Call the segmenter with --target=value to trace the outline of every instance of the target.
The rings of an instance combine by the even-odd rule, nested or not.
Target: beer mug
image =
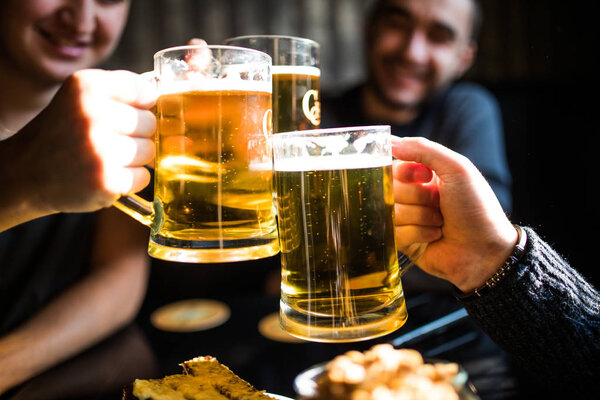
[[[282,328],[292,335],[308,340],[324,342],[341,342],[363,340],[387,334],[401,327],[408,317],[400,278],[408,264],[399,265],[394,233],[394,207],[390,126],[370,126],[362,127],[323,129],[273,134],[274,176],[277,194],[277,205],[282,271],[280,310],[280,321]]]
[[[319,54],[320,48],[318,43],[310,39],[288,36],[266,35],[243,36],[226,39],[225,44],[250,48],[262,51],[270,55],[273,62],[272,72],[273,86],[273,129],[275,133],[299,130],[314,129],[320,127],[321,114],[319,97],[320,77]]]
[[[256,50],[224,46],[180,46],[159,51],[154,57],[154,75],[159,93],[156,108],[157,123],[154,186],[154,200],[151,204],[135,195],[123,196],[114,205],[151,228],[148,252],[151,256],[166,260],[188,262],[224,262],[256,259],[274,255],[279,252],[272,184],[272,153],[269,139],[272,135],[271,82],[271,57]]]

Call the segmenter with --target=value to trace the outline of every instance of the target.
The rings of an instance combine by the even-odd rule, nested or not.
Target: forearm
[[[590,390],[599,372],[597,361],[600,357],[600,314],[600,294],[592,287],[557,254],[532,231],[528,230],[529,241],[527,253],[520,266],[485,296],[466,301],[465,306],[471,315],[492,338],[532,373],[537,373],[545,381],[559,388],[572,387],[583,391]]]
[[[23,143],[19,132],[10,138],[0,142],[0,187],[2,187],[2,196],[0,196],[0,232],[30,220],[54,213],[40,206],[39,199],[37,193],[39,189],[33,180],[28,175],[31,171],[31,166],[27,163],[24,149],[28,147]]]
[[[125,257],[118,265],[105,269],[100,269],[57,298],[26,323],[0,340],[0,393],[18,384],[60,362],[78,353],[107,336],[130,321],[137,311],[145,290],[146,266],[137,266]]]

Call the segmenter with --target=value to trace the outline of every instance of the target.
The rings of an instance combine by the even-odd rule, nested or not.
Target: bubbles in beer
[[[326,324],[344,323],[339,329],[358,328],[357,333],[366,320],[387,319],[390,307],[396,307],[402,293],[393,230],[393,195],[391,187],[391,160],[373,160],[365,167],[365,155],[359,155],[338,158],[316,157],[309,162],[277,162],[275,176],[278,198],[279,231],[282,259],[282,300],[289,315],[298,314],[314,318],[315,328],[322,320]],[[404,322],[401,318],[388,324],[398,327]],[[293,320],[288,328],[294,333]]]
[[[270,92],[238,90],[209,90],[178,92],[160,96],[157,105],[158,124],[156,196],[164,213],[163,220],[157,235],[183,240],[214,241],[257,238],[268,238],[272,241],[277,240],[272,190],[272,157],[263,128],[263,116],[270,108]],[[252,83],[245,86],[257,87]]]

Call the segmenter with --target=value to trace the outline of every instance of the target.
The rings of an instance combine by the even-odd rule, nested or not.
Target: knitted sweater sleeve
[[[540,380],[546,387],[579,392],[589,392],[596,388],[597,381],[600,377],[600,293],[593,287],[530,228],[525,228],[528,236],[526,252],[519,265],[500,283],[481,297],[463,300],[464,305],[470,315],[490,337],[526,369]]]

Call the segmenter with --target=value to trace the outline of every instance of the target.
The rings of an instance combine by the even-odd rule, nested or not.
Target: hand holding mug
[[[486,180],[471,162],[465,157],[441,145],[423,138],[392,138],[392,151],[395,158],[405,161],[394,164],[395,231],[398,249],[410,242],[430,242],[417,265],[428,273],[449,281],[466,293],[480,286],[498,269],[511,253],[517,240],[517,232],[506,216],[500,204]]]
[[[136,73],[124,71],[81,70],[68,78],[49,105],[16,136],[14,140],[23,140],[28,151],[20,158],[20,168],[26,168],[31,178],[26,181],[35,186],[38,198],[34,199],[47,213],[60,212],[86,212],[109,206],[122,194],[141,190],[149,181],[149,173],[143,166],[153,160],[154,148],[152,138],[156,123],[155,117],[149,109],[155,104],[156,96],[153,87]]]

